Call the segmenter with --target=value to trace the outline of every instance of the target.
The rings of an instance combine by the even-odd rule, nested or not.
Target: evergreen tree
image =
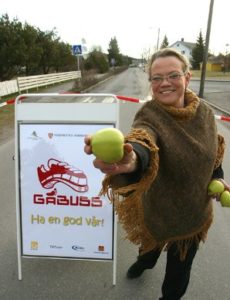
[[[160,48],[161,49],[165,48],[169,46],[169,43],[166,35],[165,35],[161,45]]]
[[[40,30],[39,29],[38,38],[38,42],[42,49],[41,58],[39,64],[44,74],[48,74],[50,70],[50,69],[53,65],[55,53],[55,45],[59,40],[60,39],[56,37],[56,32],[55,34],[54,30],[50,31],[46,31],[44,32]]]
[[[200,69],[200,64],[203,60],[204,53],[205,49],[205,43],[202,34],[201,30],[198,37],[196,44],[192,51],[192,65],[193,69]]]
[[[54,52],[52,65],[54,68],[56,72],[66,72],[70,70],[76,70],[77,60],[76,62],[76,57],[72,55],[72,46],[63,42],[62,42],[57,39],[54,42]]]
[[[115,37],[110,40],[108,52],[108,58],[110,65],[114,65],[118,66],[122,65],[122,56],[119,49],[118,44],[116,37]]]
[[[28,25],[30,24],[25,23],[21,34],[21,38],[23,42],[23,58],[24,56],[23,66],[25,69],[25,73],[27,76],[30,75],[35,74],[39,72],[39,67],[38,67],[40,59],[41,59],[42,48],[41,47],[38,43],[38,30],[32,26]]]

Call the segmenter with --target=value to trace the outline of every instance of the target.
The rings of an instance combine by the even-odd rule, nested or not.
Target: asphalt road
[[[125,276],[127,269],[134,261],[137,254],[137,248],[124,239],[124,233],[118,225],[117,266],[116,286],[112,285],[112,274],[113,268],[111,262],[99,262],[74,260],[22,258],[22,281],[18,281],[16,231],[15,190],[14,169],[15,163],[12,159],[14,152],[14,139],[10,141],[0,146],[1,165],[0,170],[1,207],[0,214],[0,267],[1,271],[0,282],[0,300],[7,300],[70,300],[74,299],[85,300],[116,300],[120,299],[145,300],[157,300],[161,295],[160,290],[164,274],[165,264],[165,253],[163,253],[154,269],[146,271],[141,278],[130,281]],[[230,261],[229,257],[230,249],[230,209],[222,208],[218,203],[214,203],[215,218],[206,243],[201,245],[194,262],[190,284],[186,295],[183,299],[191,300],[195,299],[202,300],[230,300]],[[145,81],[145,76],[137,70],[129,71],[98,86],[90,92],[110,92],[123,95],[144,98],[148,96],[147,85]],[[120,118],[121,128],[124,132],[128,131],[133,115],[140,104],[127,103],[121,105]],[[230,135],[228,124],[218,121],[219,131],[226,137],[227,149],[224,162],[225,176],[226,180],[230,183]]]

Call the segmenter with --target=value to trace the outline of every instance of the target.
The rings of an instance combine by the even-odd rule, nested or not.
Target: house
[[[206,64],[206,70],[209,71],[223,71],[227,70],[229,66],[228,61],[228,59],[227,59],[222,56],[215,57],[214,55],[209,55],[208,60]],[[179,52],[187,57],[190,62],[192,61],[192,51],[193,49],[196,45],[196,43],[185,42],[183,37],[181,40],[174,43],[169,46],[170,48],[174,48],[175,49]],[[200,63],[200,70],[202,67],[202,63]]]
[[[169,46],[170,48],[174,48],[175,49],[182,54],[186,56],[189,61],[191,61],[192,57],[192,51],[196,44],[196,43],[185,42],[183,37],[180,41],[177,41]]]
[[[215,71],[217,72],[224,71],[222,72],[226,71],[227,67],[224,57],[219,55],[219,56],[210,55],[208,58],[206,65],[206,70],[209,71]],[[202,63],[200,63],[200,70],[202,67]]]

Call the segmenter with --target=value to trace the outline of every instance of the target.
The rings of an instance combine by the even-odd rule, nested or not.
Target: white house
[[[179,52],[187,57],[190,62],[192,58],[192,50],[195,46],[196,45],[195,43],[185,42],[183,37],[180,41],[177,41],[169,46],[170,48],[174,48],[175,49]]]

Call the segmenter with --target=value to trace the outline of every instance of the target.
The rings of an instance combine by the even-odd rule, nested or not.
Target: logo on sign
[[[53,137],[53,133],[49,132],[48,135],[48,136],[51,140]]]
[[[38,242],[36,241],[31,241],[31,250],[38,250]]]
[[[38,177],[41,184],[43,188],[49,189],[53,188],[56,184],[61,182],[62,183],[68,186],[75,191],[80,192],[84,192],[88,191],[87,177],[86,176],[84,172],[80,170],[75,167],[69,165],[68,163],[52,158],[48,160],[47,164],[48,168],[47,167],[46,169],[44,165],[39,166],[37,169]]]
[[[102,251],[102,253],[105,249],[104,250],[104,245],[99,245],[98,247],[98,251]]]
[[[79,252],[83,252],[85,250],[84,247],[76,245],[74,245],[73,244],[72,249]]]

